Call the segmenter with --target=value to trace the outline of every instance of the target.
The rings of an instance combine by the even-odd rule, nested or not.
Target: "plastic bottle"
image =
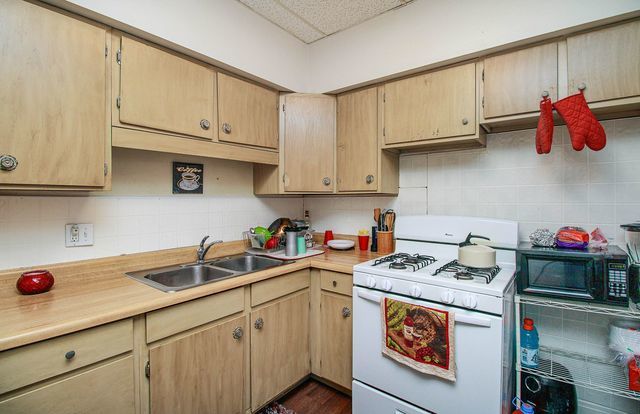
[[[521,365],[530,368],[538,368],[539,338],[533,319],[529,318],[525,318],[521,329],[520,338],[521,361]]]

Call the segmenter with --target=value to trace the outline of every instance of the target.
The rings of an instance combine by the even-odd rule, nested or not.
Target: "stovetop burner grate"
[[[384,263],[389,263],[389,269],[402,270],[408,269],[414,272],[427,266],[435,262],[437,260],[432,256],[415,254],[411,255],[406,253],[397,253],[374,260],[373,266],[377,266]]]
[[[490,268],[473,268],[462,265],[456,260],[454,260],[437,269],[433,274],[433,277],[443,272],[452,273],[454,278],[458,280],[472,280],[476,278],[483,279],[488,285],[500,271],[502,269],[497,265]]]

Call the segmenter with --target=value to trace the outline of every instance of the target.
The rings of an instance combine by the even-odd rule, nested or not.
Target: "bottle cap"
[[[526,318],[524,319],[523,328],[524,330],[531,331],[534,329],[534,320],[530,318]]]

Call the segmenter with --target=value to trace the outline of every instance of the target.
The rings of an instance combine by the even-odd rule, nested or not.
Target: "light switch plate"
[[[93,228],[93,224],[89,223],[73,223],[65,225],[65,246],[70,247],[89,246],[94,244]]]

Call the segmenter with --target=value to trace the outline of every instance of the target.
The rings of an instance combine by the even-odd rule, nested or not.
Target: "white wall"
[[[298,91],[306,88],[308,57],[308,50],[305,44],[235,0],[107,0],[44,0],[60,7],[84,14],[128,32],[127,25],[185,48],[210,59],[212,63],[233,68],[286,89]]]
[[[120,149],[114,149],[113,172],[113,191],[76,197],[44,196],[0,196],[0,269],[28,266],[102,257],[194,245],[205,235],[210,234],[212,239],[240,240],[242,231],[257,225],[267,226],[277,217],[302,217],[302,198],[264,199],[254,197],[252,167],[249,163]],[[172,161],[199,162],[204,164],[204,195],[171,195],[171,173]],[[66,223],[94,223],[94,246],[68,248],[64,247],[64,231]]]
[[[320,40],[310,45],[309,90],[316,92],[332,91],[466,55],[566,28],[640,9],[640,3],[636,0],[545,0],[529,1],[495,0],[482,1],[472,0],[417,0],[412,3],[351,28]]]
[[[618,225],[640,220],[640,118],[603,121],[608,140],[606,148],[598,153],[586,149],[579,153],[572,149],[566,127],[555,127],[553,148],[549,155],[537,155],[535,151],[535,130],[530,130],[488,135],[486,149],[430,154],[402,156],[400,164],[400,192],[398,198],[304,198],[304,208],[310,210],[313,226],[320,231],[331,229],[339,233],[353,234],[359,229],[373,225],[372,216],[374,207],[394,208],[399,215],[417,214],[462,215],[517,220],[520,224],[520,240],[527,240],[530,233],[537,228],[545,227],[553,231],[564,225],[579,225],[590,231],[599,226],[611,242],[623,243],[623,233]]]

